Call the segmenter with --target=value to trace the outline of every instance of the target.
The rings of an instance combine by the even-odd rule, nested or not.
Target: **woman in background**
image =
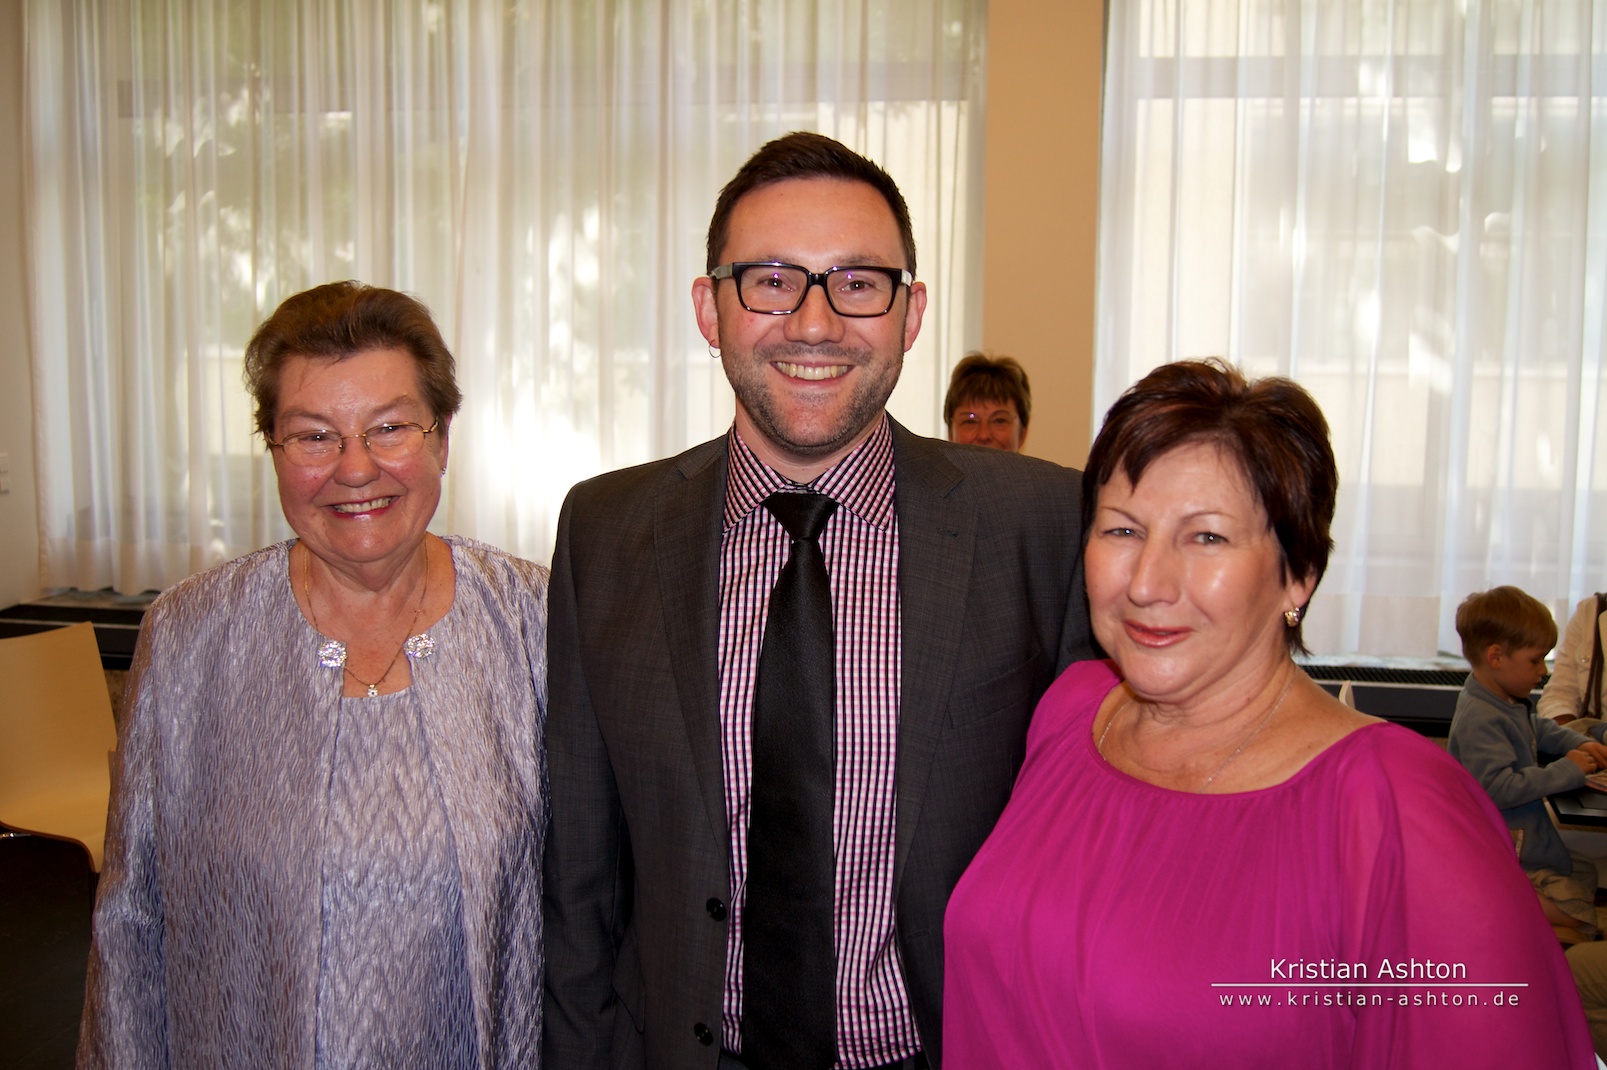
[[[540,870],[547,806],[544,750],[546,570],[474,541],[427,534],[447,467],[449,425],[460,404],[451,357],[425,307],[403,294],[345,281],[292,296],[257,330],[245,358],[259,429],[272,451],[282,507],[296,537],[187,579],[159,596],[145,618],[125,701],[79,1053],[80,1067],[537,1067],[542,976]]]
[[[1287,379],[1250,382],[1220,363],[1186,362],[1160,367],[1131,388],[1109,412],[1084,472],[1085,566],[1093,629],[1112,661],[1073,664],[1043,697],[1032,722],[1026,758],[1006,811],[952,894],[946,919],[944,1054],[947,1067],[1491,1067],[1594,1067],[1578,995],[1497,813],[1477,784],[1439,748],[1408,731],[1356,713],[1333,699],[1293,662],[1307,605],[1326,567],[1338,479],[1325,421],[1311,397]]]

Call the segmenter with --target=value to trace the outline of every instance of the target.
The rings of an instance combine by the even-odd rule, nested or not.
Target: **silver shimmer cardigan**
[[[116,760],[104,871],[100,880],[78,1065],[82,1067],[313,1067],[321,925],[321,854],[341,673],[319,666],[317,635],[300,615],[288,583],[288,542],[261,550],[184,581],[157,599],[146,617],[128,686]],[[543,743],[547,570],[480,543],[450,538],[457,583],[452,608],[429,632],[438,642],[433,655],[411,664],[429,769],[444,807],[459,870],[475,1036],[461,1039],[483,1067],[539,1067],[543,969],[540,865],[547,817],[547,773]]]

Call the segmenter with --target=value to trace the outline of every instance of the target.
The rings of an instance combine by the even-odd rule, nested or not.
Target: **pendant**
[[[366,697],[379,697],[379,692],[377,687],[377,683],[373,684],[368,684]]]
[[[404,650],[408,657],[417,660],[421,660],[427,658],[434,652],[436,644],[434,639],[425,632],[410,636],[404,643]]]
[[[338,640],[328,640],[319,647],[318,654],[320,664],[326,668],[335,669],[343,667],[347,657],[345,644]]]

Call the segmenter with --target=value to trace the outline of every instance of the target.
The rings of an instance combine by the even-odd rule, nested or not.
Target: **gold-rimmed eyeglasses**
[[[417,453],[428,435],[440,427],[438,418],[427,428],[413,422],[389,422],[376,425],[356,434],[342,435],[332,430],[315,430],[291,434],[280,442],[264,436],[269,447],[282,449],[287,462],[306,467],[319,467],[332,463],[341,453],[347,439],[362,439],[369,454],[377,460],[390,461],[399,460]]]
[[[955,412],[951,423],[955,430],[976,434],[985,425],[997,434],[1008,434],[1019,425],[1019,419],[1013,409],[996,409],[985,416],[974,411],[964,410]]]

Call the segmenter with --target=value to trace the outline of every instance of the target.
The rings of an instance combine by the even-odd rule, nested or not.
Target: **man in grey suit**
[[[792,134],[763,146],[721,193],[708,234],[708,273],[692,285],[697,320],[737,394],[732,432],[670,459],[604,475],[573,488],[560,519],[551,586],[548,739],[553,819],[545,861],[547,968],[544,1054],[550,1068],[904,1068],[940,1065],[944,911],[950,892],[1008,800],[1034,704],[1060,669],[1091,652],[1080,563],[1079,473],[1043,461],[916,437],[884,412],[927,305],[904,199],[878,166],[820,135]],[[835,669],[833,758],[828,754],[826,1049],[807,1059],[748,1019],[791,1012],[814,998],[807,984],[759,985],[742,930],[750,889],[750,803],[761,780],[755,693],[772,590],[805,539],[770,513],[771,499],[798,491],[833,499],[817,541],[829,578]]]

